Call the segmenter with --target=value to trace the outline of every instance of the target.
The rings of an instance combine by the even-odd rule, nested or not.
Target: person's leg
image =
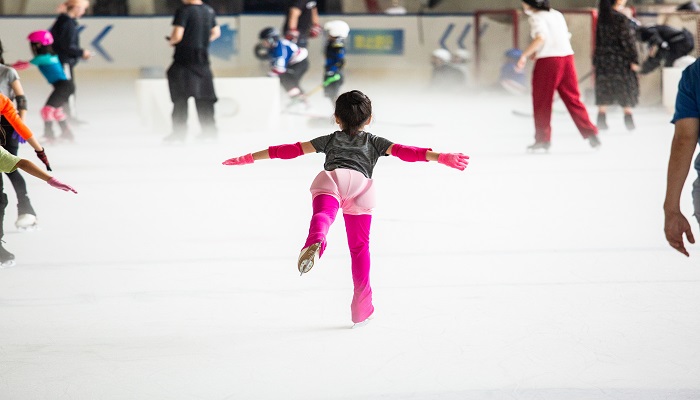
[[[592,136],[596,136],[598,132],[597,127],[591,122],[586,108],[582,101],[578,85],[577,76],[573,56],[561,57],[561,69],[563,73],[557,89],[560,96],[582,136],[586,139]]]
[[[549,143],[551,140],[551,125],[552,107],[554,94],[560,72],[557,70],[558,64],[556,58],[544,58],[536,61],[533,71],[532,80],[532,90],[533,110],[535,126],[535,141]]]
[[[186,135],[187,128],[188,106],[188,99],[179,99],[173,102],[172,121],[172,137],[183,138],[183,140]]]
[[[186,68],[175,63],[170,66],[167,72],[167,76],[171,100],[173,103],[173,110],[171,115],[172,127],[172,134],[165,138],[166,141],[179,140],[184,140],[187,132],[188,106],[188,101],[189,95],[186,89],[188,82],[186,78],[187,73]]]
[[[314,197],[312,203],[313,214],[310,223],[309,232],[303,248],[306,248],[316,243],[321,243],[320,252],[322,256],[326,246],[326,237],[330,227],[335,220],[339,207],[339,201],[334,197],[327,194],[319,194]]]
[[[7,174],[7,175],[11,182],[16,193],[18,204],[18,216],[25,214],[30,214],[35,216],[36,214],[32,206],[28,195],[26,183],[19,171],[19,169]],[[16,156],[18,152],[19,145],[18,141],[13,135],[9,135],[6,139],[6,143],[3,147],[10,153]]]
[[[698,176],[693,183],[692,191],[692,195],[694,208],[694,216],[700,225],[700,176]]]
[[[370,284],[370,254],[369,247],[371,220],[371,215],[367,214],[361,215],[357,215],[343,214],[345,222],[349,249],[351,255],[352,273],[354,288],[354,292],[351,304],[351,310],[352,322],[357,323],[364,321],[374,313],[374,307],[372,301],[372,292]]]
[[[215,107],[214,109],[215,100],[207,99],[195,99],[195,103],[203,137],[216,137],[218,133],[215,122]]]
[[[2,239],[4,238],[4,222],[5,210],[8,203],[8,199],[3,189],[2,177],[0,175],[0,263],[4,264],[13,262],[15,256],[4,248]]]

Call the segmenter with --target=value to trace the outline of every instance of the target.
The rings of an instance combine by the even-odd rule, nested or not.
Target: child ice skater
[[[32,52],[35,56],[30,62],[38,67],[49,83],[53,85],[54,89],[47,100],[45,105],[41,110],[41,115],[44,122],[44,135],[43,139],[50,143],[55,141],[53,126],[53,121],[57,122],[61,130],[60,140],[74,141],[74,136],[68,124],[67,117],[63,108],[75,90],[73,81],[68,79],[60,62],[58,57],[53,50],[52,46],[54,39],[51,33],[45,30],[31,32],[28,37]]]
[[[370,264],[369,242],[371,215],[375,202],[372,172],[380,156],[392,155],[406,162],[435,161],[461,171],[467,167],[469,157],[460,153],[438,153],[429,148],[422,148],[400,145],[363,130],[370,123],[372,116],[372,107],[370,99],[360,91],[354,90],[338,96],[335,106],[335,119],[341,130],[314,139],[309,142],[272,146],[267,149],[224,161],[223,165],[243,165],[270,158],[291,159],[311,152],[325,153],[324,171],[320,172],[311,184],[312,204],[313,213],[307,238],[298,259],[298,270],[303,274],[309,272],[325,250],[327,233],[337,214],[338,209],[342,207],[351,259],[354,293],[351,304],[352,321],[358,326],[364,325],[373,314],[372,293],[369,280]]]
[[[302,101],[305,99],[303,90],[300,87],[300,81],[307,70],[309,65],[308,58],[308,50],[286,39],[280,37],[280,33],[276,28],[268,27],[262,30],[259,35],[260,40],[259,44],[268,50],[268,57],[270,61],[270,75],[279,77],[281,86],[286,90],[289,97],[294,101]]]
[[[327,36],[325,52],[325,70],[323,80],[324,94],[334,104],[338,96],[343,80],[342,69],[345,63],[345,40],[348,36],[350,30],[349,26],[346,22],[339,20],[333,20],[324,24],[324,30]]]
[[[34,176],[47,182],[52,186],[65,191],[70,191],[77,193],[73,188],[59,181],[46,173],[33,163],[25,159],[22,159],[0,147],[0,173],[10,173],[20,169]],[[8,121],[12,128],[33,145],[38,146],[31,132],[22,121],[16,111],[13,103],[5,96],[0,93],[0,109],[3,117]],[[2,246],[2,239],[4,235],[3,223],[6,206],[8,202],[7,197],[3,191],[0,195],[0,267],[12,266],[16,257]],[[47,169],[50,170],[48,160],[42,148],[37,154],[41,161],[45,164]],[[0,140],[4,139],[9,133],[0,128]]]

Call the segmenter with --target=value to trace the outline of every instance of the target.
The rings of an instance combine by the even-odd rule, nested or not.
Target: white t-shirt
[[[535,11],[529,17],[529,23],[531,27],[531,36],[533,39],[540,35],[544,40],[544,44],[536,51],[536,58],[557,57],[562,57],[574,54],[570,41],[570,33],[563,15],[558,11],[551,9],[548,11]]]

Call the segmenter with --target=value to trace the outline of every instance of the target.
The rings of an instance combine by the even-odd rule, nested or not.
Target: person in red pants
[[[532,92],[535,126],[535,143],[527,147],[532,151],[539,149],[548,150],[551,144],[551,120],[553,100],[555,91],[558,93],[584,139],[588,140],[590,145],[595,148],[601,145],[596,127],[591,121],[584,105],[581,100],[574,60],[574,53],[570,43],[570,34],[563,15],[550,7],[549,0],[522,0],[523,10],[529,17],[532,41],[523,52],[517,63],[517,69],[522,71],[531,55],[535,60],[532,78]]]
[[[370,123],[372,116],[371,100],[362,92],[354,90],[339,96],[335,104],[335,118],[341,129],[329,135],[319,137],[306,142],[276,146],[223,161],[223,165],[244,165],[266,159],[291,159],[310,153],[325,153],[324,170],[318,174],[311,185],[313,215],[310,222],[309,233],[298,259],[298,270],[303,274],[309,272],[325,250],[328,231],[335,219],[338,211],[342,208],[350,253],[354,290],[351,306],[351,317],[355,327],[363,326],[372,318],[374,311],[369,275],[370,271],[370,231],[373,209],[375,205],[374,184],[371,178],[375,166],[380,157],[391,155],[407,162],[433,161],[461,171],[467,167],[469,157],[460,153],[437,153],[428,148],[421,148],[401,145],[363,130]]]

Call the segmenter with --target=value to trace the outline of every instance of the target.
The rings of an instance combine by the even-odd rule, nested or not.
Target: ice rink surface
[[[368,130],[398,143],[469,154],[471,165],[463,173],[435,163],[405,163],[393,157],[381,158],[374,172],[379,200],[374,214],[371,245],[375,319],[362,329],[351,329],[349,306],[353,290],[342,217],[332,226],[326,254],[310,273],[300,278],[295,262],[307,232],[311,209],[308,187],[324,162],[321,154],[285,161],[272,159],[241,167],[223,167],[220,161],[277,144],[308,140],[334,131],[332,124],[309,124],[303,116],[282,116],[279,131],[241,132],[230,119],[220,118],[221,138],[216,142],[196,143],[196,124],[186,145],[163,146],[165,132],[151,133],[140,124],[131,77],[78,77],[79,118],[88,122],[76,128],[76,144],[46,146],[56,177],[78,189],[78,196],[56,190],[28,176],[29,191],[41,225],[39,231],[20,233],[14,228],[16,201],[8,179],[4,184],[10,200],[5,221],[5,247],[17,256],[17,266],[0,270],[0,399],[204,399],[673,400],[700,399],[700,247],[691,245],[689,259],[672,250],[664,240],[662,208],[666,168],[673,129],[667,111],[643,106],[636,110],[637,131],[625,131],[620,109],[610,111],[600,150],[590,149],[566,114],[555,113],[550,154],[526,154],[525,147],[533,141],[533,120],[512,114],[513,109],[529,111],[529,99],[488,94],[438,97],[410,88],[349,80],[344,89],[360,88],[374,100],[375,121]],[[38,112],[50,89],[41,79],[24,79],[30,106],[29,126],[41,135]],[[331,114],[330,106],[318,93],[312,100],[313,112]],[[689,189],[683,195],[683,212],[692,219]],[[39,162],[27,145],[19,155]]]

